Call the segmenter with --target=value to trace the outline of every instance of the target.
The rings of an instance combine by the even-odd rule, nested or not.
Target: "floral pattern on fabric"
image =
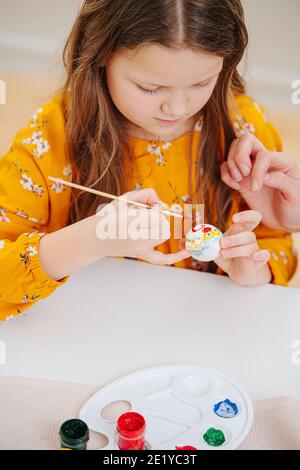
[[[37,158],[41,158],[44,154],[48,152],[50,148],[50,146],[47,140],[43,139],[42,133],[43,132],[39,131],[38,132],[34,132],[30,138],[24,139],[21,141],[23,144],[30,145],[35,145],[35,147],[32,151],[33,155]]]
[[[0,208],[0,222],[12,223],[11,222],[11,221],[7,215],[6,216],[7,212],[7,209],[5,208]]]
[[[18,133],[7,153],[0,160],[0,319],[4,320],[21,313],[37,301],[46,297],[67,281],[68,276],[58,281],[51,279],[43,270],[39,260],[38,245],[41,236],[65,227],[68,220],[70,205],[70,189],[63,185],[62,180],[72,181],[72,168],[65,147],[65,113],[62,107],[61,95],[57,95],[34,113],[27,126]],[[185,134],[172,141],[144,141],[136,139],[133,146],[132,169],[128,173],[128,187],[138,190],[152,187],[173,212],[181,213],[185,204],[192,204],[195,192],[195,185],[194,173],[197,155],[196,149],[200,140],[204,122],[199,118],[194,128],[191,163],[189,157],[190,134]],[[263,107],[244,94],[236,97],[238,111],[230,117],[237,135],[241,135],[245,132],[254,133],[267,149],[273,151],[282,151],[280,136],[266,117]],[[262,226],[256,232],[260,249],[268,249],[271,253],[269,264],[272,271],[274,284],[286,285],[295,270],[296,264],[296,254],[290,234],[274,231]],[[179,250],[178,239],[171,238],[156,248],[165,253],[173,253]],[[190,258],[173,266],[202,271],[203,264]],[[35,232],[36,224],[41,224],[43,232]],[[233,208],[237,212],[240,208],[237,203]],[[57,178],[55,182],[49,180],[49,176]]]

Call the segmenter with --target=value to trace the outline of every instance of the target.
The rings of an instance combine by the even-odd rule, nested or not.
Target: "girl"
[[[245,95],[244,83],[237,70],[248,41],[241,0],[86,0],[76,20],[64,50],[64,62],[67,72],[67,79],[62,89],[33,115],[27,126],[17,134],[11,147],[1,160],[0,181],[1,248],[0,253],[0,310],[2,319],[19,313],[64,284],[72,273],[106,256],[126,256],[157,263],[226,274],[240,285],[259,285],[271,282],[286,285],[296,266],[290,234],[280,231],[274,231],[260,225],[260,214],[249,209],[238,193],[221,182],[220,166],[226,159],[231,144],[239,133],[247,131],[256,135],[269,151],[281,149],[280,139],[272,124],[266,121],[262,107]],[[85,192],[76,192],[58,182],[52,183],[47,176],[71,180],[83,185],[118,195],[127,193],[128,198],[155,206],[149,212],[155,211],[162,201],[173,210],[181,211],[184,203],[203,203],[205,207],[205,220],[225,231],[220,258],[216,262],[203,265],[193,260],[185,250],[178,250],[178,241],[169,233],[157,239],[133,240],[129,236],[114,240],[99,240],[96,235],[98,218],[97,206],[108,201]],[[156,224],[170,225],[161,214]],[[147,233],[154,226],[151,221],[144,228]],[[128,208],[124,203],[117,209],[122,212]]]

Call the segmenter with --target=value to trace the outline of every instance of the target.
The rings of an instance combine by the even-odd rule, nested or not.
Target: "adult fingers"
[[[240,185],[237,181],[232,178],[230,170],[227,162],[223,162],[221,165],[220,169],[221,177],[222,181],[230,188],[238,191],[240,189]]]
[[[258,152],[265,150],[265,148],[261,142],[254,136],[246,132],[246,133],[239,138],[234,146],[233,145],[232,151],[230,151],[227,159],[230,170],[235,166],[241,175],[246,176],[250,174],[252,167],[252,162],[251,157],[255,157]],[[242,180],[236,179],[234,173],[232,173],[232,177],[238,181]]]
[[[239,139],[235,139],[231,144],[227,158],[227,163],[231,178],[233,178],[234,181],[238,182],[242,180],[243,179],[243,175],[240,171],[236,163],[236,151],[239,141]]]
[[[283,173],[278,171],[267,173],[264,179],[264,185],[273,188],[280,190],[283,195],[288,202],[292,202],[300,200],[300,182],[294,180],[288,176]]]
[[[258,152],[255,161],[253,165],[251,176],[252,182],[252,191],[260,190],[263,185],[265,176],[268,172],[270,168],[275,171],[283,172],[282,173],[300,180],[300,173],[298,169],[295,161],[290,155],[279,152],[275,152],[261,151],[263,152]]]

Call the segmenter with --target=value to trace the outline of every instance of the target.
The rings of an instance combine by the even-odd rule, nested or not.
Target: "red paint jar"
[[[120,450],[143,450],[145,446],[145,435],[146,423],[144,417],[140,414],[136,412],[127,412],[119,416],[117,423],[117,444]]]
[[[198,450],[198,449],[192,446],[188,446],[188,445],[186,446],[176,446],[176,450]]]

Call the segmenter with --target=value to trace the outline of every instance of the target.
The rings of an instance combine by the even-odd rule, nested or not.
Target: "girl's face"
[[[128,121],[128,128],[132,134],[152,139],[171,140],[190,128],[193,121],[192,117],[200,111],[208,101],[211,96],[223,66],[223,58],[189,49],[173,50],[156,44],[139,47],[134,51],[126,49],[111,57],[106,66],[107,83],[111,97],[115,105]],[[177,121],[170,124],[159,120],[166,120]]]

